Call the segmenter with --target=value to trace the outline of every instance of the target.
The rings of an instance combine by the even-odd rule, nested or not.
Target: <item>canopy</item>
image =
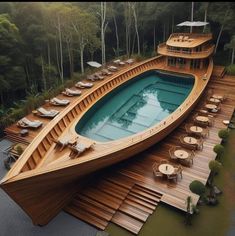
[[[88,62],[87,63],[87,64],[93,67],[94,67],[98,68],[102,66],[101,64],[95,61],[90,61]]]
[[[177,25],[178,26],[204,26],[210,23],[206,22],[198,21],[186,21],[184,22],[183,22]]]

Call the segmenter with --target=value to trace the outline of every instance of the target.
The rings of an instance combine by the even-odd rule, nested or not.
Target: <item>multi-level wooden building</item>
[[[159,45],[157,51],[160,54],[165,56],[165,65],[171,67],[188,70],[199,69],[207,68],[209,64],[209,60],[214,50],[214,46],[212,43],[212,34],[185,33],[173,33],[166,42]]]

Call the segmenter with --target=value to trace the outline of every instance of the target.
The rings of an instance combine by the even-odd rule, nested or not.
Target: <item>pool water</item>
[[[190,77],[182,77],[174,75],[170,75],[156,71],[149,71],[127,82],[108,94],[88,110],[75,127],[76,132],[79,134],[95,140],[103,142],[115,140],[135,134],[148,128],[158,123],[165,118],[179,107],[187,97],[192,89],[194,82],[194,78]]]

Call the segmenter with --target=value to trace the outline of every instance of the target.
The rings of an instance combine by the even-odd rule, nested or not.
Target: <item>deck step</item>
[[[100,208],[96,206],[90,204],[90,203],[82,201],[83,200],[74,200],[72,203],[74,206],[78,208],[78,212],[81,209],[85,210],[87,212],[92,213],[90,214],[97,216],[95,217],[100,218],[104,220],[109,221],[111,220],[113,214],[103,210],[103,209]]]
[[[115,212],[115,210],[109,207],[105,206],[105,205],[94,200],[88,197],[81,194],[80,194],[76,196],[75,199],[80,200],[82,200],[89,203],[89,204],[93,204],[92,205],[97,207],[103,210],[104,211],[111,213],[109,214],[114,214]]]
[[[138,220],[134,219],[131,217],[125,214],[118,211],[113,217],[111,221],[116,224],[135,234],[138,234],[144,223]]]
[[[136,203],[144,206],[152,210],[156,209],[155,208],[155,204],[152,204],[145,201],[141,199],[139,199],[133,196],[128,195],[126,198],[127,199]]]
[[[135,183],[134,188],[141,190],[154,196],[160,198],[162,197],[162,194],[158,192],[152,190],[141,185],[137,184],[136,185]]]
[[[120,207],[118,210],[119,211],[124,213],[138,220],[145,222],[147,219],[149,215],[148,213],[141,210],[135,207],[128,204],[129,203],[124,202]]]
[[[125,203],[129,204],[129,205],[137,208],[143,211],[149,213],[147,214],[152,214],[153,212],[153,210],[148,207],[147,207],[142,204],[140,204],[126,198],[124,202]]]
[[[84,221],[100,229],[104,230],[108,224],[108,221],[100,219],[86,211],[82,209],[78,209],[78,208],[72,205],[69,205],[64,209],[65,211],[79,219]]]
[[[153,205],[157,205],[160,200],[159,199],[154,201],[155,200],[151,200],[139,194],[132,192],[130,192],[129,195],[142,200]]]
[[[114,209],[118,209],[122,201],[122,200],[116,198],[104,192],[96,190],[97,189],[92,189],[88,188],[83,194],[101,203],[105,204],[105,205]]]

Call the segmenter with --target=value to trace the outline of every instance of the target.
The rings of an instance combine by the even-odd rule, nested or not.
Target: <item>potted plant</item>
[[[224,152],[224,149],[223,145],[219,144],[216,144],[213,149],[213,150],[217,155],[219,157],[219,159]]]
[[[227,129],[222,129],[218,132],[218,136],[223,140],[221,141],[226,142],[229,136],[229,130]]]
[[[21,145],[17,144],[15,147],[15,149],[18,155],[20,156],[23,152],[24,151]]]
[[[218,173],[221,168],[221,163],[215,160],[213,160],[209,162],[209,167],[211,171],[210,179],[208,180],[210,184],[209,183],[210,191],[210,192],[208,196],[207,197],[207,203],[210,205],[216,205],[218,202],[216,196],[217,193],[221,193],[221,191],[213,184],[214,176]]]
[[[205,185],[201,182],[197,180],[195,180],[191,182],[189,186],[189,187],[191,191],[192,192],[200,196],[201,199],[202,197],[202,201],[199,203],[203,203],[205,199],[204,195],[206,190],[206,189]]]

